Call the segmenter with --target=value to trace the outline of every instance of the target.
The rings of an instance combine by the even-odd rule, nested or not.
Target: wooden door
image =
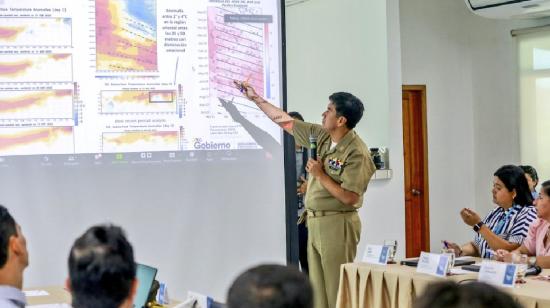
[[[402,97],[403,137],[405,179],[405,212],[406,234],[406,257],[415,257],[419,256],[421,251],[429,251],[429,211],[427,143],[426,106],[426,86],[403,86]]]

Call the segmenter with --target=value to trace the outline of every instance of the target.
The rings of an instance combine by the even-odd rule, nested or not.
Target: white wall
[[[516,69],[516,47],[509,30],[545,23],[545,21],[528,21],[492,20],[479,17],[469,12],[462,0],[400,0],[403,84],[427,84],[428,141],[430,192],[430,225],[432,251],[439,248],[441,239],[446,238],[462,242],[472,238],[472,231],[461,222],[458,212],[463,207],[475,207],[483,216],[492,206],[490,190],[494,171],[503,164],[519,164],[518,103],[518,91]]]
[[[399,244],[398,255],[402,255],[404,250],[404,214],[402,138],[401,119],[401,91],[398,2],[394,0],[389,1],[371,0],[348,0],[332,1],[310,1],[287,8],[287,54],[288,86],[288,109],[300,111],[308,121],[319,122],[328,102],[328,96],[334,91],[349,91],[362,99],[366,106],[366,113],[356,130],[369,146],[388,146],[390,150],[390,163],[395,175],[390,181],[372,181],[369,186],[363,207],[360,211],[363,227],[361,242],[358,252],[359,259],[366,243],[380,243],[385,239],[397,239]]]

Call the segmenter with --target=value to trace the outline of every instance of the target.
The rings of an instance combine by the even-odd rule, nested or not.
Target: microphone
[[[529,276],[531,275],[535,276],[541,273],[542,270],[540,266],[534,265],[536,266],[530,267],[526,270],[525,276]]]
[[[309,138],[310,145],[309,146],[309,157],[315,160],[317,160],[317,137],[310,135]]]

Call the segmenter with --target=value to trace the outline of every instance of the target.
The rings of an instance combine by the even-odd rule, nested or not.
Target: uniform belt
[[[341,211],[323,210],[319,210],[315,211],[315,210],[306,209],[307,215],[307,217],[318,217],[335,215],[356,212],[356,210],[350,210],[352,211],[346,210]]]

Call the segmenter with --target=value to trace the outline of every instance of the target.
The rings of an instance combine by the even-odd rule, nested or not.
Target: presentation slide
[[[233,85],[233,80],[246,80],[256,88],[258,93],[278,105],[281,101],[280,66],[280,26],[278,22],[279,1],[242,0],[180,1],[156,0],[1,0],[0,6],[0,163],[8,164],[19,156],[33,155],[30,161],[47,165],[57,163],[80,164],[100,164],[131,160],[148,160],[179,161],[202,159],[238,159],[244,155],[249,159],[257,150],[281,143],[281,132],[254,104],[246,99]]]
[[[24,231],[31,261],[25,272],[24,287],[62,286],[67,276],[67,255],[75,239],[93,224],[113,223],[124,228],[134,248],[136,261],[159,269],[157,279],[166,283],[172,298],[183,300],[191,290],[223,301],[233,279],[248,267],[262,263],[286,263],[285,170],[281,130],[231,84],[234,79],[247,81],[272,103],[281,106],[283,96],[282,1],[261,0],[0,0],[0,203],[8,208]]]

